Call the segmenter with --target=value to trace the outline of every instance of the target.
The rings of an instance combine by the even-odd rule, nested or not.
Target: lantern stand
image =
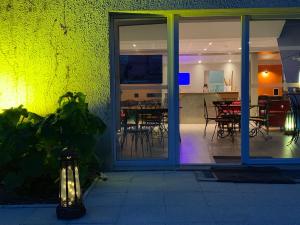
[[[83,204],[81,194],[78,165],[78,156],[75,151],[65,147],[62,151],[60,158],[60,181],[59,200],[59,204],[56,209],[57,219],[73,219],[81,217],[86,214],[86,210]]]

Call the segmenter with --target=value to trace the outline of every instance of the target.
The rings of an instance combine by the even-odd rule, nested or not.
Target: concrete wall
[[[280,51],[281,58],[286,81],[288,83],[298,83],[300,78],[299,76],[300,72],[300,57],[299,53],[300,47],[300,21],[298,20],[288,20],[285,24],[283,28],[282,32],[279,38],[278,39],[278,43]]]

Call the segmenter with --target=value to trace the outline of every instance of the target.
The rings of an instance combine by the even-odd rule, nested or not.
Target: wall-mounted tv
[[[163,72],[163,68],[162,55],[120,55],[120,84],[153,84],[162,83]]]
[[[178,78],[179,85],[190,85],[190,73],[188,72],[180,72]]]

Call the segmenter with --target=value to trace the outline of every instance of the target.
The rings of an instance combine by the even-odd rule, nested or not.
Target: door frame
[[[178,82],[177,77],[173,74],[178,74],[179,66],[179,56],[178,23],[178,17],[175,15],[145,14],[133,13],[126,13],[116,14],[110,14],[110,67],[110,80],[111,108],[112,116],[111,122],[112,126],[111,135],[113,167],[143,167],[147,168],[166,167],[174,167],[179,164],[179,121],[178,98],[179,88],[177,84]],[[167,31],[167,50],[168,56],[167,71],[168,93],[168,159],[152,159],[146,160],[137,159],[127,160],[117,160],[117,148],[116,144],[117,136],[116,132],[117,130],[119,106],[120,102],[119,91],[119,86],[118,69],[119,65],[118,60],[119,54],[119,25],[126,25],[149,24],[154,24],[159,18],[166,19]]]
[[[168,99],[169,113],[169,126],[168,151],[169,156],[168,160],[148,160],[116,161],[116,134],[115,129],[111,131],[113,151],[113,164],[117,167],[121,166],[146,167],[167,166],[176,167],[180,166],[179,158],[180,154],[179,147],[179,110],[178,106],[179,100],[179,88],[177,84],[178,78],[173,75],[179,73],[179,18],[194,18],[192,17],[205,18],[222,17],[226,18],[239,16],[241,19],[241,44],[242,48],[241,55],[241,103],[242,101],[241,109],[242,113],[241,124],[241,164],[252,165],[260,164],[264,165],[269,164],[300,164],[300,158],[251,158],[249,150],[249,82],[249,26],[250,20],[282,19],[300,19],[300,7],[294,7],[292,8],[266,8],[232,9],[204,9],[174,10],[166,10],[114,11],[110,11],[110,57],[111,97],[112,127],[115,128],[116,124],[117,113],[114,104],[116,104],[116,81],[114,77],[116,73],[115,66],[116,61],[115,58],[118,52],[116,52],[116,27],[115,20],[125,18],[148,18],[163,17],[167,18],[168,42],[168,94],[170,95]]]

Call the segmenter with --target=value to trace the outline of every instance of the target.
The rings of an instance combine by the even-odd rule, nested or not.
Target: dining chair
[[[270,107],[269,100],[267,99],[262,99],[258,101],[258,105],[253,107],[257,108],[256,109],[256,115],[252,116],[251,115],[249,119],[250,127],[249,136],[252,137],[254,137],[258,135],[259,133],[267,140],[270,138],[269,133],[269,105]]]
[[[208,123],[211,121],[212,121],[216,122],[217,116],[213,117],[214,116],[209,116],[208,111],[206,100],[204,97],[204,114],[205,124],[204,133],[204,137],[206,137],[206,132]]]
[[[140,128],[148,129],[150,135],[152,140],[152,147],[154,144],[154,142],[153,142],[155,135],[159,137],[160,142],[162,145],[164,151],[164,138],[165,132],[164,115],[162,111],[162,110],[158,109],[153,109],[149,110],[149,113],[146,109],[145,112],[141,114],[141,123],[139,124]]]
[[[133,146],[136,154],[137,154],[139,141],[141,147],[143,158],[144,156],[144,140],[145,138],[146,150],[151,152],[150,153],[152,156],[152,152],[150,144],[150,130],[139,126],[139,120],[136,118],[134,118],[134,123],[128,121],[131,119],[127,110],[124,112],[124,116],[121,119],[122,136],[121,141],[121,147],[122,151],[125,143],[126,145],[128,137],[131,137],[130,150],[130,154],[132,158],[133,154]],[[137,111],[134,112],[134,117],[138,117]]]
[[[232,104],[232,101],[225,101],[221,100],[223,101],[215,101],[213,102],[215,106],[216,113],[216,117],[212,119],[216,122],[212,138],[212,142],[217,131],[217,137],[220,138],[224,138],[228,136],[232,137],[232,141],[234,141],[234,136],[236,132],[236,126],[240,121],[240,115],[236,114],[234,108],[231,104]]]

